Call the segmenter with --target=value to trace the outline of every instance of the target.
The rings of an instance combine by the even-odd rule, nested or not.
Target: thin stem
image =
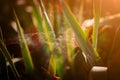
[[[93,0],[93,9],[94,19],[93,32],[93,46],[96,50],[97,48],[97,43],[98,33],[98,29],[100,16],[100,10],[101,4],[101,0]]]

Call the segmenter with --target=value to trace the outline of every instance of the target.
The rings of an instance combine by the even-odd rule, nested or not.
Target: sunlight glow
[[[94,72],[100,72],[107,71],[108,68],[107,67],[95,66],[92,68],[93,73]]]

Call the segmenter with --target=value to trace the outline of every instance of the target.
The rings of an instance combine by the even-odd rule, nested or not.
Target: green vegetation
[[[7,44],[7,40],[3,34],[1,27],[0,30],[0,69],[2,69],[6,72],[1,74],[7,77],[5,78],[11,77],[15,77],[16,80],[20,80],[24,79],[27,80],[31,79],[36,80],[82,80],[88,80],[89,76],[89,73],[92,67],[96,65],[101,64],[102,60],[102,58],[99,52],[98,46],[99,26],[101,26],[109,22],[110,19],[105,19],[101,21],[101,1],[99,0],[93,0],[93,10],[92,8],[93,14],[94,22],[90,28],[89,29],[87,34],[82,28],[82,24],[85,17],[83,16],[84,12],[84,0],[81,1],[80,10],[80,19],[77,19],[76,16],[71,9],[67,2],[68,1],[60,0],[56,0],[53,5],[48,4],[43,0],[30,0],[30,2],[27,0],[26,1],[25,3],[23,2],[19,3],[18,7],[14,6],[12,6],[13,10],[11,8],[12,12],[12,18],[9,23],[13,22],[16,24],[9,27],[14,31],[12,35],[16,34],[16,43],[11,44]],[[17,44],[20,48],[20,52],[16,53],[18,55],[20,54],[23,55],[16,58],[21,58],[23,59],[15,63],[13,61],[15,53],[13,56],[7,46]],[[21,66],[19,63],[23,63],[21,69],[25,70],[25,72],[20,72],[16,65]],[[5,63],[9,62],[11,71],[12,70],[13,75],[8,75],[11,73],[8,68],[9,66]],[[27,3],[27,15],[26,13],[23,9],[24,9],[25,5],[24,4]],[[49,8],[48,5],[52,6],[53,10]],[[89,38],[89,34],[92,39],[90,42]],[[24,7],[19,6],[24,5]],[[88,32],[90,32],[91,30],[92,34]],[[4,76],[3,79],[5,79]],[[52,13],[52,18],[51,16]]]

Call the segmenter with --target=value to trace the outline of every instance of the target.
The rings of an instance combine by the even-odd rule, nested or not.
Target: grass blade
[[[68,28],[66,32],[66,41],[67,53],[67,57],[70,64],[72,62],[72,58],[74,51],[74,46],[73,41],[72,37],[73,39],[73,34],[71,28]]]
[[[49,66],[49,70],[52,69],[50,72],[53,72],[54,77],[56,74],[56,60],[54,55],[51,55]]]
[[[86,1],[82,0],[80,6],[78,17],[78,20],[80,24],[81,26],[84,18],[83,16],[84,6],[84,2]]]
[[[36,24],[37,22],[36,26],[38,27],[40,34],[42,38],[43,43],[47,43],[48,44],[48,48],[47,46],[46,50],[49,54],[51,50],[52,52],[53,48],[53,43],[55,40],[55,34],[52,26],[49,19],[44,6],[41,0],[40,3],[41,6],[40,6],[42,10],[43,14],[43,17],[39,12],[41,11],[35,7],[38,6],[34,4],[33,7],[33,19],[34,17]]]
[[[7,68],[6,63],[5,56],[4,56],[2,51],[0,47],[0,60],[1,58],[0,63],[0,71],[1,73],[0,78],[3,80],[8,80],[8,78],[7,75],[8,77],[7,72]],[[1,26],[0,27],[0,40],[3,41],[3,38]]]
[[[42,23],[42,19],[40,14],[35,5],[32,6],[33,12],[33,21],[35,25],[36,26],[37,26],[40,32],[43,33],[44,31],[43,27],[41,26],[43,26]]]
[[[45,17],[45,20],[48,30],[51,31],[53,39],[55,39],[55,33],[53,29],[52,25],[49,19],[46,11],[43,3],[42,0],[40,0],[40,4],[42,9],[42,11]]]
[[[10,64],[10,66],[13,72],[16,79],[17,80],[21,79],[20,78],[20,77],[14,64],[12,61],[11,57],[4,43],[2,43],[4,42],[0,40],[0,50],[6,58]]]
[[[47,39],[48,44],[51,52],[52,50],[53,52],[53,44],[55,41],[55,33],[53,29],[52,25],[49,19],[46,11],[43,3],[42,0],[40,0],[40,3],[41,9],[43,13],[44,17],[45,27],[44,27],[46,35],[45,35]]]
[[[101,0],[93,0],[93,5],[94,3],[93,8],[94,18],[93,31],[93,46],[96,50],[97,48],[97,43],[98,33],[98,29],[100,17],[100,5],[101,1],[100,3]]]
[[[35,7],[36,11],[35,9],[36,12],[33,11],[33,13],[39,15],[41,18],[41,16],[43,17],[42,21],[41,19],[42,25],[37,25],[39,28],[40,34],[42,32],[41,36],[43,40],[43,43],[47,43],[49,45],[45,47],[45,50],[48,51],[46,52],[50,54],[53,53],[54,47],[55,38],[55,34],[51,23],[49,19],[46,11],[43,3],[42,0],[40,0],[40,5],[43,15],[41,15],[40,14],[38,9],[36,8]],[[53,75],[57,74],[56,73],[56,66],[55,68],[56,64],[56,63],[54,55],[51,55],[50,62],[49,61],[50,65],[49,63],[49,68],[51,68],[53,72]],[[39,21],[37,16],[36,19],[37,23],[39,23],[40,19]]]
[[[54,31],[49,19],[44,6],[42,1],[40,1],[40,5],[36,5],[35,2],[32,7],[33,7],[33,18],[35,22],[34,23],[35,25],[38,29],[39,30],[41,39],[43,44],[46,44],[44,45],[44,49],[48,54],[49,56],[53,51],[54,49],[55,35]],[[52,71],[54,76],[56,73],[56,67],[53,67],[57,65],[56,64],[54,56],[51,55],[51,57],[49,63],[49,68],[51,73]],[[43,15],[40,14],[40,9],[36,8],[40,6],[42,11],[41,11]]]
[[[14,10],[14,13],[17,25],[18,33],[19,39],[21,39],[20,44],[23,56],[23,60],[24,59],[27,70],[28,74],[33,74],[33,71],[34,69],[32,60],[29,49],[28,48],[24,35],[24,33],[23,32],[20,24],[16,14]]]
[[[92,46],[88,40],[85,34],[81,28],[77,21],[70,10],[69,9],[64,2],[61,1],[63,11],[67,20],[69,25],[70,25],[74,32],[79,45],[79,46],[85,54],[87,57],[88,58],[90,59],[88,60],[91,65],[94,65],[96,61],[99,57],[98,53],[96,51]]]
[[[6,61],[2,51],[0,48],[0,78],[3,80],[8,80],[8,76],[7,71]]]

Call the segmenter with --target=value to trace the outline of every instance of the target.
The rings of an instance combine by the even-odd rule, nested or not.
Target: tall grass
[[[94,19],[93,32],[93,40],[92,38],[93,42],[93,46],[96,50],[97,49],[97,45],[98,35],[98,28],[100,21],[99,23],[100,19],[100,14],[101,4],[101,0],[93,0],[93,9]]]
[[[97,42],[98,28],[100,15],[98,2],[94,0],[94,22],[93,41],[93,47],[92,45],[86,36],[86,35],[79,24],[79,23],[76,19],[66,3],[62,0],[60,0],[59,6],[57,3],[56,5],[60,7],[58,8],[57,6],[56,15],[56,22],[57,31],[60,31],[61,33],[62,34],[55,34],[55,32],[51,23],[47,12],[42,0],[38,1],[36,0],[36,2],[39,2],[39,5],[36,5],[33,0],[29,0],[33,2],[33,4],[31,5],[32,9],[32,18],[34,26],[39,30],[39,38],[44,46],[45,46],[44,50],[49,54],[46,55],[50,55],[49,65],[47,70],[44,70],[49,72],[47,73],[51,73],[54,78],[56,75],[62,78],[64,77],[64,74],[66,70],[66,66],[69,67],[73,66],[73,59],[75,55],[75,54],[74,50],[76,46],[74,42],[73,38],[76,39],[77,42],[83,53],[82,55],[85,55],[87,59],[87,61],[90,65],[92,67],[100,57],[96,50],[97,48]],[[20,40],[20,44],[23,57],[27,72],[33,77],[34,73],[35,67],[33,64],[32,57],[28,47],[28,45],[25,39],[24,31],[21,26],[16,14],[14,10],[14,14],[17,26],[17,32]],[[2,33],[0,36],[1,40],[0,41],[1,52],[5,54],[5,56],[8,60],[10,63],[15,75],[16,75],[16,79],[19,78],[19,75],[13,63],[8,51],[3,42]],[[81,14],[82,15],[83,6],[83,2],[82,2],[80,15]],[[40,76],[42,75],[38,75],[36,76]],[[42,53],[45,54],[47,53]],[[59,10],[60,8],[60,12]],[[55,36],[57,35],[57,37]],[[75,38],[74,36],[75,34]],[[41,54],[40,52],[39,54]],[[61,14],[62,13],[64,14]]]
[[[0,62],[1,74],[2,72],[1,79],[5,80],[3,79],[8,79],[7,70],[6,62],[4,54],[1,48],[0,49],[0,60],[1,58]],[[2,31],[0,26],[0,40],[3,41],[5,40],[3,40],[3,36]]]
[[[42,0],[39,1],[40,4],[38,5],[33,4],[35,5],[31,7],[33,7],[33,14],[32,18],[33,16],[35,26],[39,29],[39,31],[41,38],[43,44],[47,45],[44,49],[48,54],[48,56],[49,54],[51,58],[50,59],[49,64],[49,68],[51,68],[53,72],[53,75],[57,74],[56,73],[56,63],[54,55],[53,56],[54,52],[53,53],[54,49],[54,45],[56,40],[55,37],[56,37],[54,32],[53,27],[50,21],[45,8],[43,4]],[[42,13],[39,13],[40,11],[41,10]],[[36,8],[39,7],[40,7],[40,9]]]
[[[7,60],[10,64],[10,66],[13,72],[15,79],[18,80],[20,79],[20,77],[14,64],[12,61],[12,59],[9,52],[8,51],[4,43],[4,41],[2,31],[0,26],[0,60],[1,58],[0,64],[0,68],[2,69],[0,69],[2,74],[3,74],[1,78],[4,79],[8,79],[7,71],[6,60],[7,58]],[[4,71],[4,72],[1,71],[5,70]],[[5,60],[5,58],[6,58],[6,59]]]
[[[67,20],[69,25],[70,25],[74,32],[78,43],[79,45],[79,46],[85,54],[87,56],[88,60],[91,65],[94,65],[96,61],[99,57],[99,55],[96,51],[92,46],[90,42],[88,40],[85,34],[81,28],[81,27],[75,18],[70,10],[66,5],[65,3],[61,1],[63,11]]]
[[[33,20],[35,25],[39,30],[42,40],[42,42],[47,44],[49,46],[45,49],[48,51],[49,54],[52,50],[53,52],[53,47],[55,39],[55,34],[52,26],[47,14],[44,6],[42,0],[40,0],[40,5],[35,5],[34,3],[32,7],[33,9]],[[42,15],[40,12],[41,9]],[[39,7],[41,8],[38,8]]]
[[[40,3],[42,11],[44,16],[43,15],[44,18],[46,28],[45,26],[45,28],[47,35],[46,33],[46,37],[47,37],[50,50],[53,51],[53,44],[55,41],[55,36],[56,38],[55,33],[55,31],[54,33],[53,27],[48,17],[47,13],[43,4],[42,0],[40,0]]]
[[[10,64],[10,66],[12,70],[16,80],[19,80],[20,78],[20,77],[14,64],[12,61],[10,54],[7,49],[3,41],[1,39],[0,42],[0,50],[2,53],[0,54],[3,54],[6,58]]]

